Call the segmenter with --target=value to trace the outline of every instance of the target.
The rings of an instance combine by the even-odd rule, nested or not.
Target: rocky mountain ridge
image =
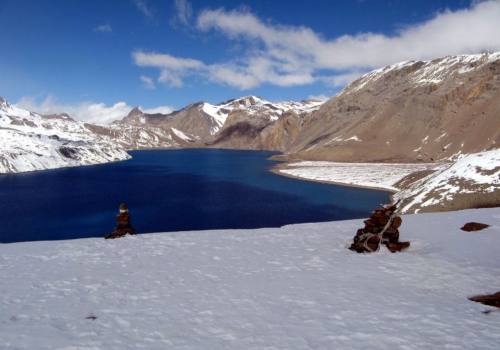
[[[372,71],[350,84],[340,93],[325,103],[305,121],[299,134],[287,153],[292,158],[315,160],[387,162],[405,162],[432,161],[452,158],[462,154],[474,153],[498,147],[500,140],[500,52],[487,54],[450,56],[428,61],[407,61]]]
[[[285,150],[269,140],[268,134],[276,133],[276,125],[282,119],[293,115],[297,121],[312,113],[320,107],[323,101],[313,100],[301,101],[271,102],[255,96],[247,96],[226,101],[216,105],[205,102],[194,103],[170,114],[146,114],[136,107],[123,119],[114,123],[112,127],[134,126],[142,129],[147,132],[151,128],[161,129],[168,134],[182,146],[189,147],[207,147],[257,149]]]
[[[214,147],[263,149],[276,148],[257,144],[253,138],[253,134],[244,133],[235,137],[234,126],[241,127],[242,123],[255,127],[263,125],[262,130],[274,124],[285,114],[292,114],[298,118],[303,117],[318,108],[322,101],[316,101],[272,103],[254,96],[247,96],[214,105],[204,102],[196,103],[169,114],[147,114],[136,107],[124,118],[109,125],[84,123],[73,119],[65,113],[44,115],[28,111],[10,104],[4,98],[0,99],[0,173],[12,173],[81,165],[104,163],[129,158],[127,150],[161,148]],[[227,135],[219,131],[231,130],[232,145],[225,139]],[[222,136],[224,142],[219,141]]]
[[[110,127],[124,146],[130,148],[173,147],[204,147],[238,149],[271,150],[283,152],[286,159],[345,161],[350,162],[430,162],[455,158],[460,155],[479,152],[498,147],[500,136],[498,125],[500,105],[500,53],[450,56],[428,61],[406,61],[372,71],[350,84],[341,92],[327,101],[270,102],[254,96],[248,96],[214,105],[204,102],[195,103],[168,115],[145,113],[136,108],[126,117]],[[142,136],[141,142],[134,142],[135,138]],[[125,137],[128,133],[136,136]]]

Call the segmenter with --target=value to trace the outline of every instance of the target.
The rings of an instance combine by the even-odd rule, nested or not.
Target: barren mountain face
[[[244,98],[248,102],[243,104],[244,108],[236,108],[229,114],[223,127],[219,133],[214,137],[214,141],[207,144],[212,147],[223,148],[235,148],[265,150],[286,151],[298,134],[302,124],[303,120],[320,107],[323,102],[312,100],[297,102],[289,102],[273,103],[259,99],[255,97]],[[241,100],[236,100],[241,105]]]
[[[322,101],[311,100],[300,102],[285,102],[273,103],[254,96],[248,96],[214,105],[205,102],[195,103],[168,115],[144,113],[135,107],[123,120],[116,122],[110,127],[104,127],[118,134],[118,139],[123,140],[123,131],[131,128],[140,138],[141,134],[161,134],[165,137],[170,134],[171,144],[163,143],[159,146],[154,137],[148,137],[149,141],[143,137],[143,144],[147,145],[139,148],[168,147],[202,147],[285,151],[298,134],[302,119],[318,109]],[[138,148],[132,137],[128,140],[129,144],[128,148]]]
[[[378,69],[358,79],[305,120],[299,135],[287,153],[296,158],[315,160],[397,162],[434,161],[462,154],[473,153],[498,147],[500,140],[500,53],[490,54],[453,56],[429,61],[408,61]]]
[[[327,160],[354,162],[431,162],[496,148],[500,139],[500,53],[487,54],[451,56],[430,61],[407,61],[372,71],[349,85],[339,94],[323,104],[319,101],[288,102],[274,103],[252,96],[227,101],[217,105],[202,102],[193,104],[171,114],[147,114],[135,108],[123,121],[114,123],[111,129],[117,134],[121,144],[128,148],[177,147],[204,147],[283,151],[288,159]]]

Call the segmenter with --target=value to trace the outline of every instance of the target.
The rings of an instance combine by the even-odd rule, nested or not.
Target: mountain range
[[[328,101],[304,123],[298,136],[287,153],[295,158],[315,160],[398,162],[434,161],[446,159],[460,155],[496,148],[500,141],[500,52],[487,54],[450,56],[428,61],[407,61],[372,71],[350,84],[340,93]]]
[[[111,138],[101,137],[87,129],[84,123],[76,121],[66,114],[49,115],[45,116],[19,108],[10,104],[0,97],[0,173],[14,173],[73,166],[97,164],[123,160],[130,158],[125,149],[116,143]]]
[[[0,173],[11,173],[123,160],[128,158],[127,150],[159,148],[218,148],[280,151],[276,158],[288,161],[301,160],[322,160],[348,162],[426,162],[453,162],[468,155],[492,150],[496,152],[500,141],[500,52],[471,55],[449,56],[427,61],[406,61],[381,68],[368,73],[351,83],[341,92],[327,101],[311,100],[296,102],[271,102],[255,96],[248,96],[223,102],[215,105],[205,102],[194,103],[170,114],[148,114],[135,107],[121,120],[108,124],[92,124],[76,121],[66,114],[42,115],[21,109],[0,98]],[[411,193],[420,193],[416,185],[433,174],[423,174],[403,179],[399,186],[407,195],[407,203],[411,203]],[[498,181],[500,166],[488,170],[494,181]],[[496,197],[488,200],[489,204],[500,200],[494,190]]]

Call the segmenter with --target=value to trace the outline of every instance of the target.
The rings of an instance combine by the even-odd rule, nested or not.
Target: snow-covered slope
[[[412,70],[407,79],[408,84],[421,85],[440,84],[456,76],[460,76],[479,69],[483,66],[500,60],[500,52],[463,55],[447,56],[433,60],[423,61],[405,61],[394,64],[369,72],[348,86],[339,95],[352,93],[374,84],[378,80],[391,74],[395,74],[408,68]],[[417,69],[412,69],[415,65],[419,65]]]
[[[143,127],[136,125],[131,125],[124,123],[112,123],[114,124],[107,125],[85,124],[86,128],[99,135],[102,137],[110,138],[115,143],[128,150],[163,148],[179,148],[180,144],[175,140],[173,139],[171,131],[156,127]]]
[[[403,200],[403,212],[421,211],[433,211],[445,209],[449,210],[470,207],[498,205],[500,201],[500,149],[492,150],[463,156],[448,166],[413,183],[407,188],[397,193],[394,198]]]
[[[74,166],[96,164],[128,159],[129,155],[119,146],[109,138],[100,136],[87,129],[84,124],[73,120],[66,115],[54,115],[45,117],[11,105],[4,100],[0,98],[0,173],[13,173]]]
[[[278,166],[275,172],[304,179],[375,188],[387,189],[395,192],[393,200],[401,200],[402,212],[407,213],[453,210],[478,207],[498,206],[500,202],[500,148],[488,151],[460,156],[457,160],[446,162],[406,164],[374,163],[347,163],[316,161],[305,161]]]
[[[407,252],[392,254],[385,250],[371,255],[361,255],[346,249],[357,228],[363,226],[362,220],[287,226],[273,229],[190,232],[140,235],[111,241],[100,239],[4,244],[0,258],[0,346],[3,350],[24,349],[86,349],[101,350],[148,349],[232,349],[362,349],[485,349],[497,350],[500,343],[500,312],[482,313],[493,308],[469,301],[469,296],[500,291],[498,248],[500,244],[500,208],[404,216],[400,237],[413,243]],[[491,228],[475,233],[462,232],[459,228],[469,220],[490,224]]]
[[[179,138],[184,141],[189,142],[193,142],[199,139],[199,138],[194,135],[191,135],[183,132],[177,129],[172,127],[171,130],[175,136]]]

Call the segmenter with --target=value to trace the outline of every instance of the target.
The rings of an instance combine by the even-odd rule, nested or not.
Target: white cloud
[[[109,106],[101,102],[94,102],[86,101],[73,104],[69,104],[59,103],[54,97],[49,95],[41,101],[35,98],[29,97],[22,97],[15,105],[25,109],[42,114],[66,113],[75,119],[87,122],[105,124],[125,117],[133,107],[129,105],[125,102],[121,101]],[[161,106],[149,109],[141,109],[148,113],[170,113],[173,109],[168,106]]]
[[[147,53],[140,51],[134,51],[133,56],[134,60],[137,65],[145,67],[157,67],[162,69],[166,69],[178,71],[181,71],[185,69],[194,69],[199,68],[204,65],[201,61],[193,59],[187,58],[181,58],[173,56],[166,54],[151,53]]]
[[[190,2],[186,0],[175,0],[174,3],[176,12],[176,16],[175,17],[177,21],[184,25],[188,24],[192,16],[192,7]]]
[[[326,101],[330,99],[332,97],[324,94],[320,94],[318,95],[309,95],[308,98],[309,100]]]
[[[153,16],[153,13],[149,7],[146,0],[133,0],[134,3],[137,8],[144,16],[149,17],[149,18]]]
[[[112,28],[111,25],[107,24],[103,24],[103,25],[96,26],[94,29],[95,32],[99,32],[108,33],[112,32]]]
[[[183,78],[190,75],[201,75],[209,80],[243,89],[249,89],[266,83],[281,86],[304,85],[319,81],[335,86],[342,86],[370,69],[405,60],[429,59],[451,54],[470,53],[500,50],[500,0],[492,0],[480,2],[473,2],[469,8],[455,11],[447,10],[436,14],[430,20],[406,27],[393,35],[380,34],[367,32],[356,35],[344,35],[336,38],[328,39],[306,27],[285,26],[264,22],[252,13],[246,11],[206,10],[201,12],[197,19],[197,27],[201,32],[218,31],[239,45],[243,41],[246,48],[239,57],[232,58],[228,61],[208,64],[191,58],[180,58],[164,54],[140,52],[142,58],[135,60],[137,65],[155,67],[160,70],[159,80],[173,86],[182,86]]]
[[[151,77],[142,75],[140,77],[141,82],[142,80],[143,85],[146,89],[153,90],[156,88],[156,85],[154,81]]]
[[[291,64],[302,63],[313,69],[337,69],[370,68],[410,59],[428,59],[450,54],[471,53],[486,50],[500,50],[500,0],[476,3],[471,8],[454,11],[446,11],[437,14],[429,21],[407,27],[393,36],[371,33],[363,33],[355,36],[345,35],[332,40],[327,40],[307,27],[291,27],[266,24],[251,13],[238,11],[213,10],[203,11],[198,18],[197,25],[201,31],[218,30],[232,39],[239,38],[264,46],[264,53],[276,59],[286,56],[286,60]]]
[[[228,64],[217,64],[209,67],[207,72],[210,80],[220,83],[228,85],[237,87],[241,89],[249,89],[259,85],[259,81],[256,77],[251,74],[247,73],[245,69],[236,65]]]
[[[191,74],[193,71],[205,69],[205,64],[200,61],[188,58],[175,57],[171,55],[154,53],[154,52],[149,53],[141,51],[136,51],[131,54],[136,65],[143,67],[152,67],[160,69],[160,74],[158,81],[165,83],[171,86],[178,87],[182,86],[182,78],[187,74]]]

